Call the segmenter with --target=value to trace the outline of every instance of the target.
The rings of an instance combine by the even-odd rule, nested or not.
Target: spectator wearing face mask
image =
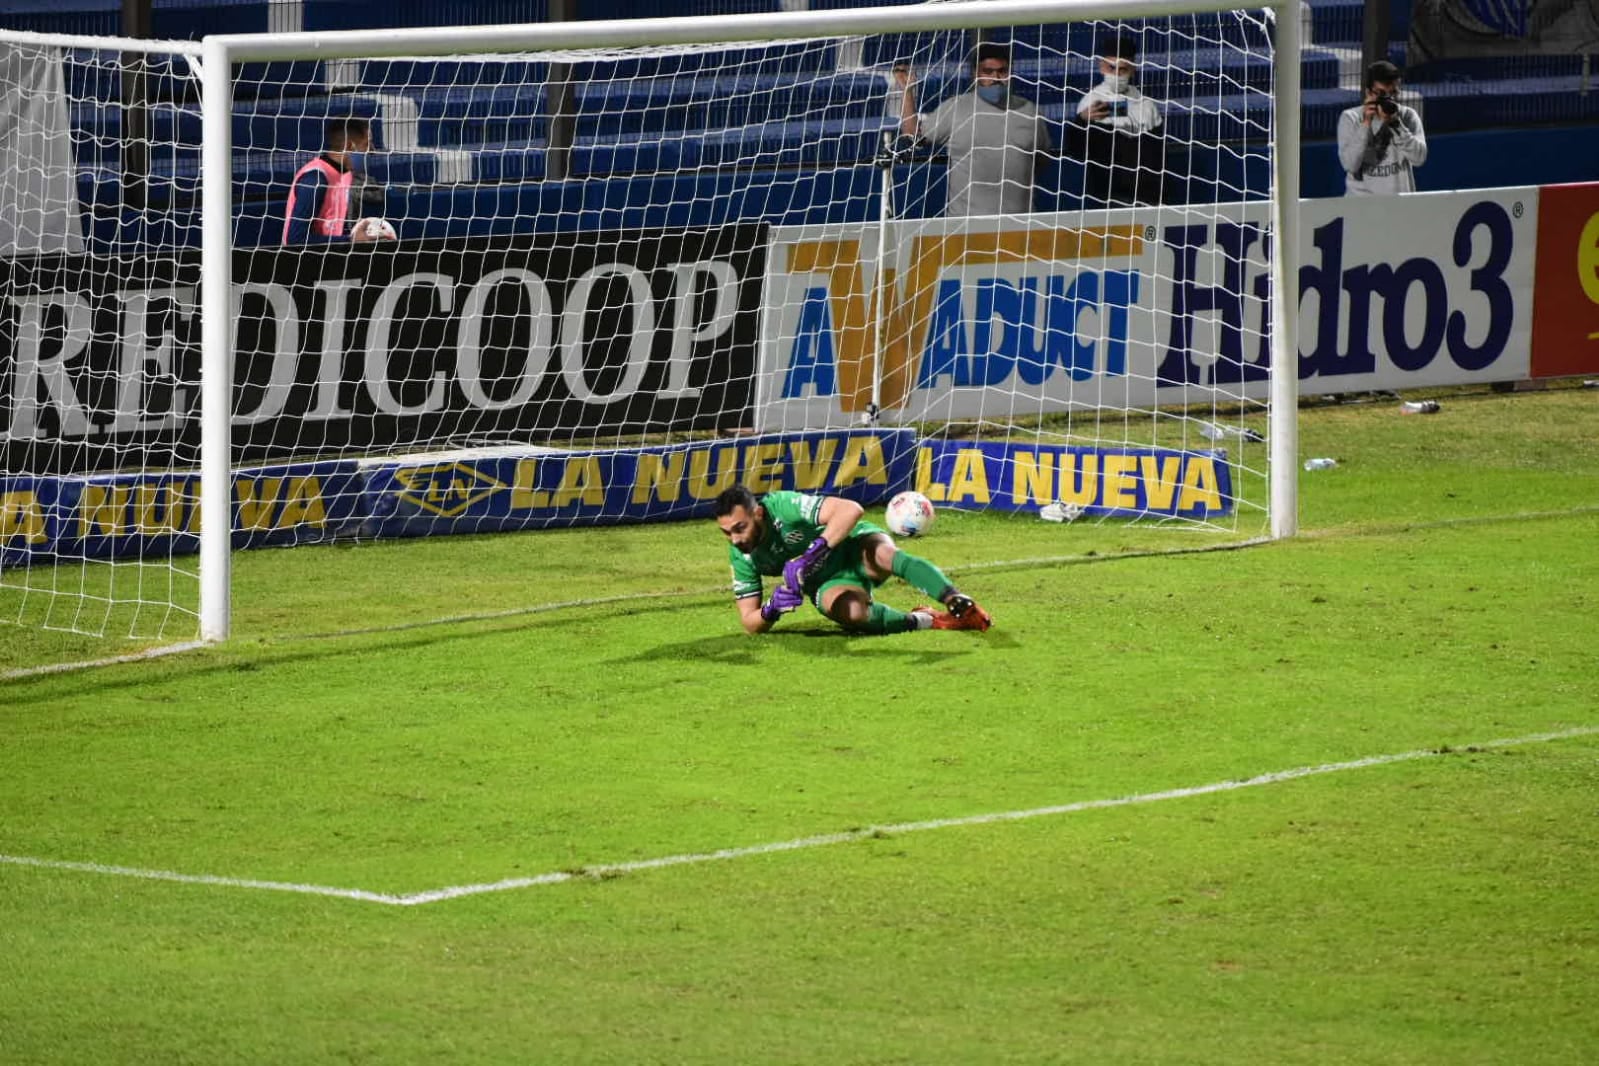
[[[1102,79],[1081,98],[1076,109],[1078,122],[1074,130],[1074,153],[1085,162],[1084,197],[1088,203],[1115,206],[1159,203],[1166,200],[1163,119],[1158,105],[1136,86],[1138,42],[1130,36],[1114,36],[1101,41],[1098,50],[1098,68]]]
[[[975,54],[973,88],[942,103],[929,116],[917,114],[915,85],[908,65],[895,68],[895,79],[904,89],[901,98],[901,132],[946,146],[950,158],[946,216],[1019,214],[1032,211],[1036,172],[1043,156],[1056,150],[1054,139],[1034,104],[1012,91],[1009,49],[1001,44],[982,44]]]

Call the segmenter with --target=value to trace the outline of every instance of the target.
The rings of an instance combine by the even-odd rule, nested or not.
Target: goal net
[[[1293,423],[1272,413],[1271,346],[1290,334],[1274,301],[1284,97],[1297,74],[1280,62],[1271,10],[1004,0],[801,15],[208,39],[201,57],[72,43],[36,50],[56,74],[36,91],[50,134],[5,170],[0,198],[36,204],[60,240],[6,248],[0,305],[0,398],[8,407],[0,588],[9,618],[99,632],[113,625],[226,634],[228,551],[253,545],[669,519],[701,515],[729,484],[837,493],[872,504],[914,487],[944,506],[1071,521],[1133,519],[1247,535],[1286,531],[1269,456]]]
[[[198,434],[191,431],[198,408],[199,226],[193,203],[199,186],[200,143],[197,80],[189,61],[199,46],[0,33],[0,197],[0,575],[0,621],[35,627],[149,640],[193,638],[198,619]]]

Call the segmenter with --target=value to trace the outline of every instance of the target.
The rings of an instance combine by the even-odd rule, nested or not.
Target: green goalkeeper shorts
[[[873,579],[868,573],[862,556],[863,550],[862,538],[871,534],[888,532],[875,524],[863,520],[857,522],[849,535],[829,556],[822,569],[820,579],[811,599],[817,610],[822,611],[823,594],[833,586],[845,585],[865,591],[870,599],[872,590],[882,583]]]

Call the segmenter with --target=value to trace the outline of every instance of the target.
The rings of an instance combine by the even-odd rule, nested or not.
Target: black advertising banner
[[[107,471],[151,457],[154,469],[198,463],[199,275],[197,254],[185,261],[172,258],[127,259],[51,256],[0,259],[0,445],[7,474],[41,474]]]
[[[1487,57],[1572,56],[1599,50],[1599,0],[1528,0],[1510,4],[1481,0],[1418,0],[1412,11],[1408,61],[1413,66],[1436,61]]]
[[[565,440],[747,425],[752,402],[767,227],[756,224],[714,228],[539,235],[239,251],[234,260],[233,297],[235,320],[234,463],[249,463],[297,457]],[[57,256],[0,261],[0,432],[7,472],[45,474],[193,465],[198,459],[200,318],[198,253],[130,261]]]

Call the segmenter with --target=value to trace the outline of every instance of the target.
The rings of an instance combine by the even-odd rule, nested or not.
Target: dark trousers
[[[1163,137],[1151,135],[1131,135],[1084,123],[1071,123],[1068,135],[1068,150],[1084,163],[1083,199],[1086,206],[1119,206],[1152,205],[1175,202],[1172,193],[1175,186],[1166,172],[1165,141]]]

